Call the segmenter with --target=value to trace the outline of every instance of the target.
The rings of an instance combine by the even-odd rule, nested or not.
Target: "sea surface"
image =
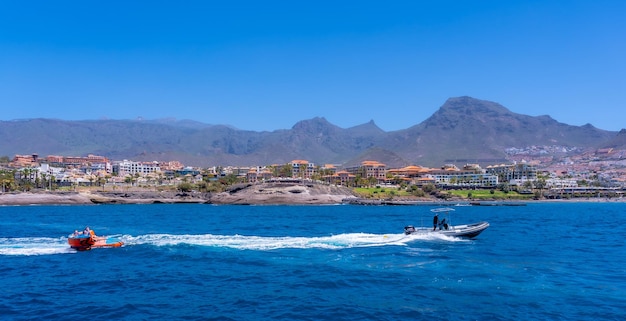
[[[457,206],[451,216],[453,225],[487,220],[491,226],[474,240],[428,235],[404,236],[403,227],[408,224],[428,226],[432,221],[431,206],[238,206],[190,204],[56,206],[0,206],[0,320],[67,320],[88,318],[100,320],[626,320],[626,203],[590,203],[531,203],[526,206]],[[89,225],[97,234],[120,238],[126,243],[123,247],[78,252],[69,248],[66,235]]]

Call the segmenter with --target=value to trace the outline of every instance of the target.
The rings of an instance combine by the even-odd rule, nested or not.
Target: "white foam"
[[[184,244],[201,246],[222,247],[251,250],[268,250],[288,248],[303,249],[315,248],[326,249],[339,249],[361,247],[403,246],[410,242],[418,240],[428,240],[432,239],[456,241],[457,239],[443,236],[421,235],[387,234],[347,233],[337,235],[317,237],[300,237],[294,236],[272,237],[234,235],[216,235],[210,234],[190,235],[153,234],[134,237],[130,236],[123,236],[122,239],[127,246],[142,244],[149,244],[157,246],[168,246]]]
[[[457,237],[446,235],[439,233],[417,233],[413,234],[410,234],[409,237],[414,241],[418,240],[427,241],[436,241],[457,242],[469,242],[470,240],[468,239]]]
[[[56,238],[36,237],[32,237],[30,238],[0,238],[0,255],[15,256],[45,255],[58,254],[64,254],[75,253],[75,251],[70,248],[65,237]]]
[[[390,246],[404,246],[411,242],[420,241],[438,241],[457,242],[465,240],[434,233],[414,234],[409,235],[399,234],[346,233],[336,235],[315,237],[284,236],[284,237],[232,235],[224,235],[202,234],[197,235],[153,234],[136,236],[126,235],[113,235],[108,237],[113,237],[123,240],[124,246],[145,245],[163,246],[188,245],[214,247],[222,247],[246,250],[269,250],[290,248],[295,249],[340,249]],[[65,237],[53,238],[33,237],[31,238],[0,238],[0,255],[42,255],[75,253],[76,251],[70,248]]]

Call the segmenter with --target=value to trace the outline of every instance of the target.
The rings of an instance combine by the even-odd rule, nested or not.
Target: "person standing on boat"
[[[435,231],[438,225],[438,213],[435,213],[434,217],[433,218],[433,231]]]

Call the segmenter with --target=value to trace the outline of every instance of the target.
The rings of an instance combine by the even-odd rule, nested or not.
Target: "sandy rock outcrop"
[[[148,191],[143,191],[139,192],[94,192],[87,194],[92,203],[101,204],[147,204],[164,203],[168,204],[179,203],[205,203],[209,202],[210,194],[206,193],[165,192]]]
[[[21,192],[17,193],[4,193],[0,194],[0,205],[58,205],[87,204],[92,204],[90,198],[85,194],[74,192]]]
[[[356,197],[349,188],[318,183],[288,182],[269,182],[271,183],[247,184],[233,186],[229,191],[215,194],[211,198],[211,203],[216,204],[337,204],[341,203],[346,199],[352,199]]]
[[[343,187],[311,182],[298,181],[292,182],[275,182],[252,184],[241,184],[233,186],[226,192],[213,194],[207,193],[162,192],[152,191],[129,191],[107,192],[90,191],[80,192],[38,192],[4,193],[0,194],[0,205],[19,205],[86,204],[147,204],[164,203],[168,204],[181,203],[243,204],[339,204],[347,200],[356,198],[351,189]]]

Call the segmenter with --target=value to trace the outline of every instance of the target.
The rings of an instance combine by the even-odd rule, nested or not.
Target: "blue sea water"
[[[121,320],[502,320],[626,320],[626,203],[532,203],[527,206],[490,206],[456,207],[452,215],[453,225],[486,220],[492,225],[473,241],[440,236],[403,235],[403,227],[408,224],[428,226],[431,220],[430,206],[223,206],[192,204],[63,206],[0,206],[0,316],[1,320],[66,320],[78,317]],[[126,243],[123,247],[77,252],[68,247],[66,237],[70,233],[88,225],[98,234],[118,237]]]

